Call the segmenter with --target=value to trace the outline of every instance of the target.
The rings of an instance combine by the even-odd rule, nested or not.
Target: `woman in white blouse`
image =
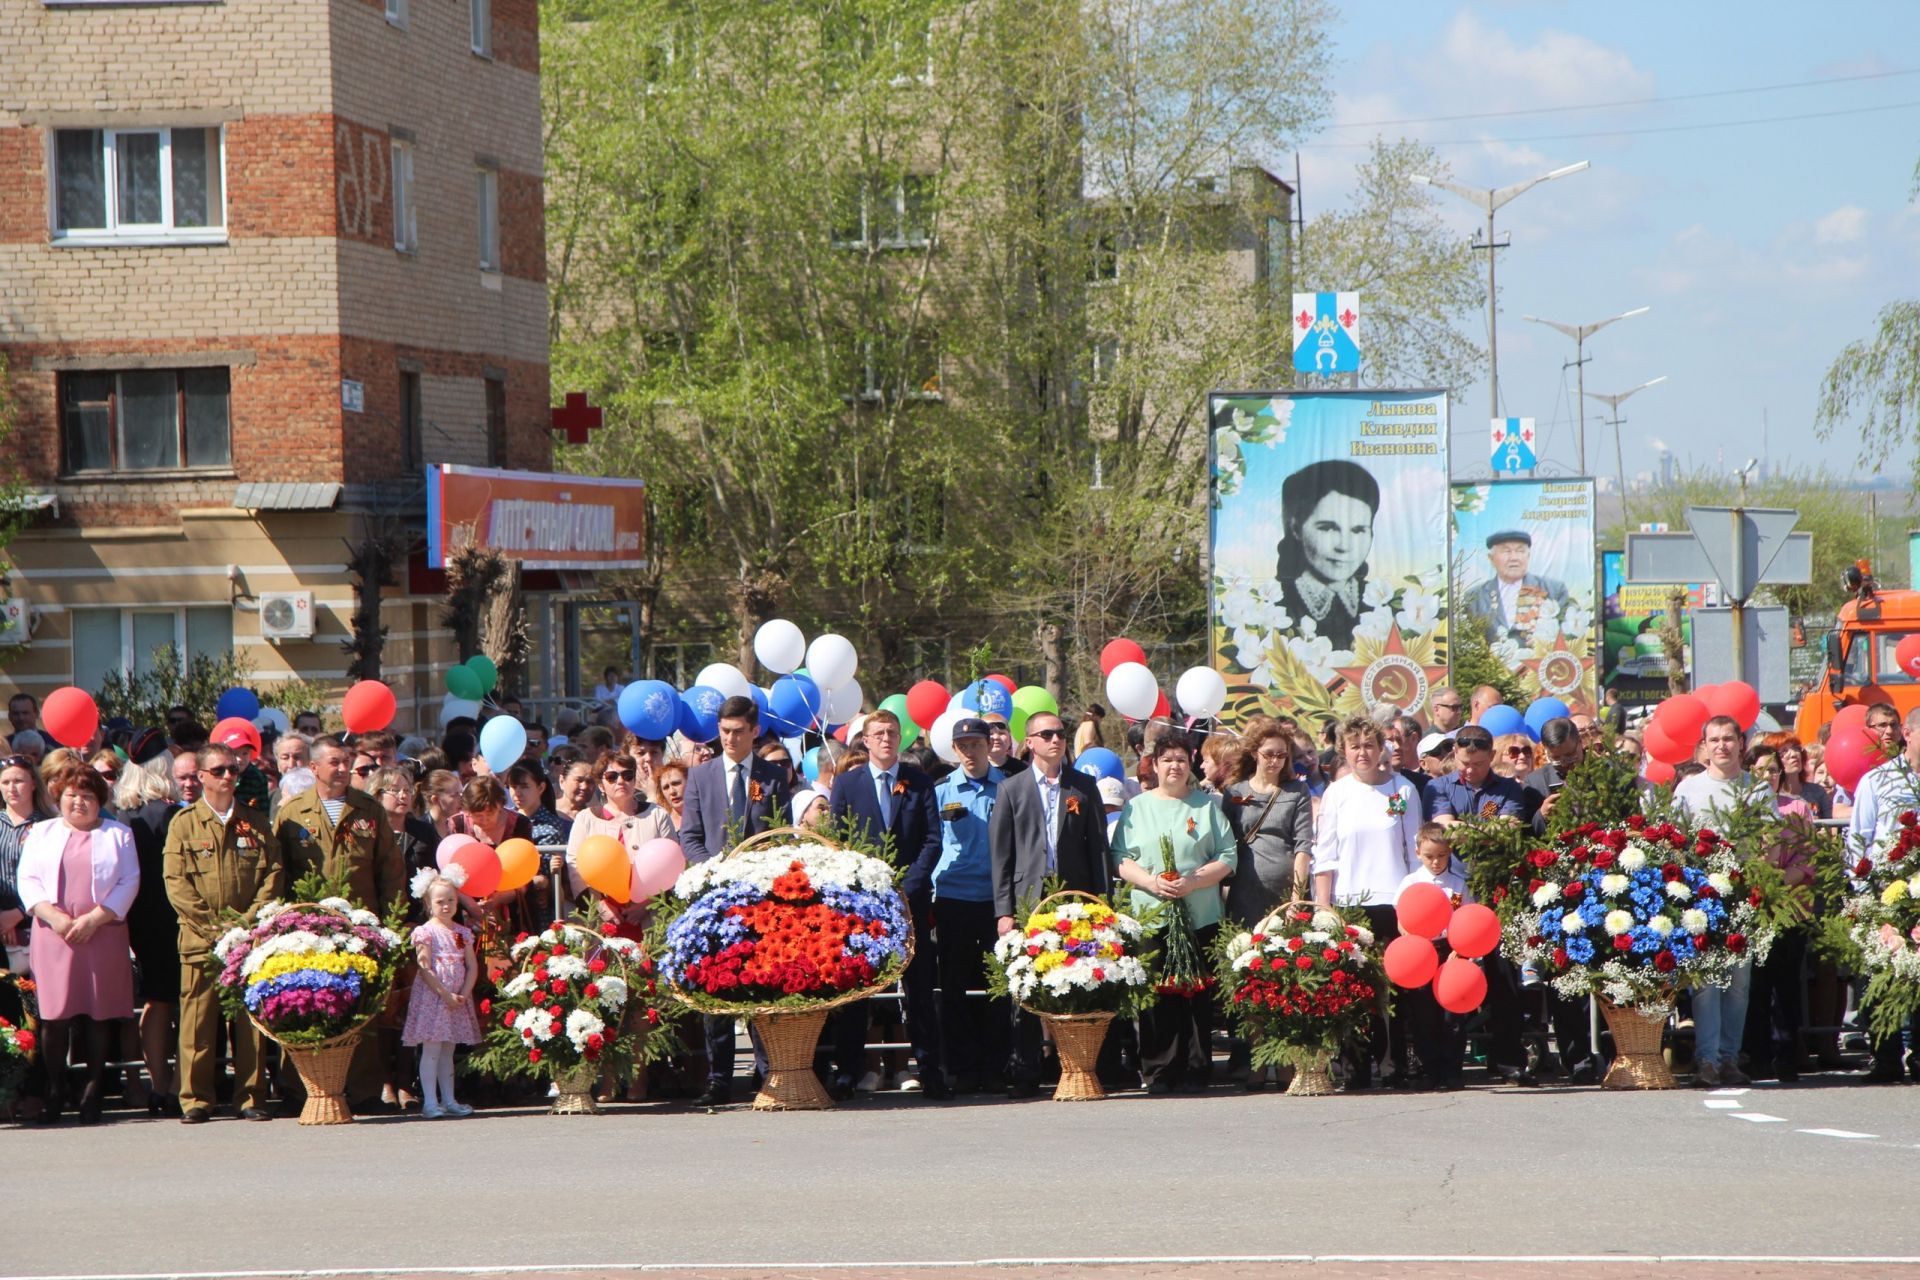
[[[1365,910],[1377,942],[1382,947],[1399,935],[1393,902],[1403,879],[1419,865],[1416,836],[1423,819],[1422,801],[1411,783],[1387,763],[1383,728],[1366,717],[1356,717],[1342,724],[1339,738],[1349,771],[1327,787],[1315,825],[1316,834],[1312,866],[1315,902],[1360,906]],[[1370,1088],[1377,1026],[1360,1045],[1350,1046],[1346,1056],[1348,1089]],[[1405,1036],[1397,1018],[1389,1025],[1388,1046],[1401,1080],[1407,1080]]]

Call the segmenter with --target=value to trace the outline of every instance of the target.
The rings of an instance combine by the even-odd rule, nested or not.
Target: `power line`
[[[1625,107],[1700,100],[1908,76],[1920,74],[1920,68],[1914,68],[1773,84],[1768,85],[1670,95],[1661,95],[1569,105],[1527,108],[1437,116],[1346,122],[1327,126],[1336,129],[1344,129],[1438,123],[1611,109]]]
[[[1920,99],[1883,105],[1695,124],[1590,131],[1545,135],[1440,139],[1414,139],[1425,146],[1480,146],[1496,143],[1508,144],[1517,143],[1582,140],[1704,131],[1878,113],[1920,107]],[[1302,142],[1298,149],[1370,149],[1375,143],[1367,142]]]

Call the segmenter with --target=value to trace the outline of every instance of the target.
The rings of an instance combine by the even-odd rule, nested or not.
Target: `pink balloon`
[[[633,867],[630,900],[637,903],[671,888],[687,865],[682,847],[676,840],[662,837],[648,842],[632,853]]]
[[[466,847],[481,843],[475,837],[462,833],[455,833],[442,839],[436,847],[435,855],[437,864],[443,872],[452,862],[454,854]]]

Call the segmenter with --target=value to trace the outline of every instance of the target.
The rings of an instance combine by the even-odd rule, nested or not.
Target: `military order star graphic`
[[[1356,650],[1355,665],[1334,668],[1335,672],[1361,693],[1363,703],[1367,702],[1367,692],[1363,683],[1368,671],[1384,658],[1399,656],[1419,667],[1425,676],[1429,690],[1446,683],[1447,669],[1444,663],[1437,665],[1420,664],[1407,652],[1400,629],[1396,626],[1390,628],[1385,643],[1376,647],[1369,644],[1365,650]],[[1407,708],[1413,701],[1414,689],[1384,688],[1375,692],[1374,703],[1388,702]],[[1372,657],[1367,656],[1367,650],[1372,650]],[[1383,678],[1390,673],[1382,672]]]

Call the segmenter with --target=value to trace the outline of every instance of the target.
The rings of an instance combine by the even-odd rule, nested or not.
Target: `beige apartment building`
[[[551,459],[537,0],[0,0],[0,350],[10,367],[19,428],[9,449],[37,511],[12,547],[4,595],[31,608],[4,640],[25,641],[0,671],[0,691],[95,687],[106,670],[146,665],[155,646],[246,652],[260,678],[340,680],[359,583],[347,562],[369,532],[399,533],[406,561],[383,587],[384,675],[400,692],[402,726],[431,715],[452,641],[439,627],[438,579],[423,559],[423,465],[443,462],[545,471]],[[528,577],[529,591],[562,589],[552,574]]]

